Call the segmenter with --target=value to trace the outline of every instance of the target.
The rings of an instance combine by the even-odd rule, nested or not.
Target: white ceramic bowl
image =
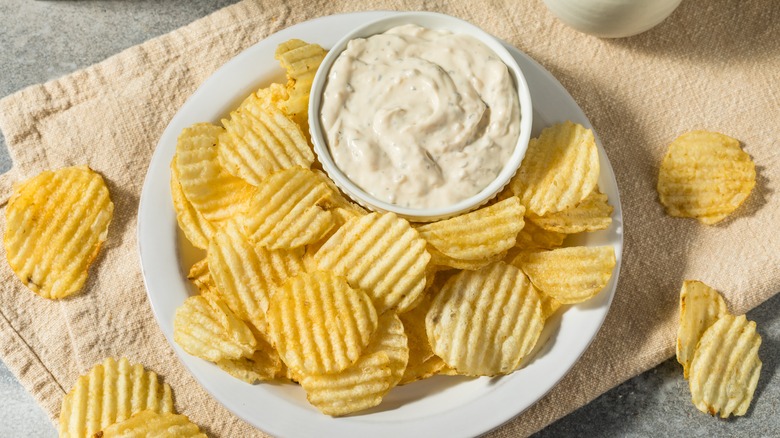
[[[682,0],[543,0],[549,10],[563,22],[569,26],[581,32],[604,38],[618,38],[632,36],[648,30],[662,22],[677,8]]]
[[[530,93],[522,71],[512,56],[497,39],[474,25],[462,20],[443,14],[424,12],[408,12],[377,20],[357,28],[338,41],[325,57],[314,79],[309,104],[309,119],[310,131],[315,151],[325,171],[340,189],[361,205],[374,211],[393,212],[410,220],[423,222],[442,219],[466,212],[478,207],[488,201],[503,189],[516,172],[525,154],[531,134],[532,122],[532,105]],[[520,108],[520,127],[518,141],[512,154],[497,177],[487,186],[475,195],[452,205],[439,208],[408,208],[389,203],[375,198],[359,187],[340,170],[333,160],[321,126],[320,112],[322,96],[332,64],[346,48],[349,41],[358,38],[365,38],[404,24],[412,24],[431,29],[442,29],[476,38],[497,54],[507,67],[514,82]]]

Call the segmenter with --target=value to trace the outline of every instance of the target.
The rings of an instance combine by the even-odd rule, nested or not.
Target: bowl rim
[[[473,210],[483,205],[506,187],[519,168],[527,150],[532,128],[533,109],[530,92],[523,72],[513,57],[498,39],[477,26],[464,20],[445,14],[430,12],[404,12],[391,16],[371,21],[350,31],[333,46],[324,58],[313,79],[308,109],[309,130],[315,152],[325,172],[335,184],[355,201],[370,210],[382,212],[391,212],[412,221],[427,222],[444,219]],[[414,24],[427,28],[448,30],[454,33],[466,34],[479,40],[495,53],[507,67],[513,80],[520,108],[520,128],[517,142],[509,158],[497,176],[489,184],[476,194],[449,206],[433,208],[413,208],[401,206],[380,200],[368,193],[349,178],[334,162],[321,125],[320,112],[322,97],[332,65],[351,40],[378,34],[404,24]]]

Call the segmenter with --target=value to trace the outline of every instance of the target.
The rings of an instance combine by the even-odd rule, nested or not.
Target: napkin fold
[[[78,377],[108,355],[125,356],[158,373],[173,387],[177,408],[215,437],[265,436],[216,403],[180,364],[154,320],[143,285],[137,251],[136,228],[140,192],[153,149],[172,116],[201,82],[232,57],[274,32],[307,19],[356,9],[431,10],[454,15],[472,22],[528,53],[560,80],[589,117],[608,154],[618,181],[624,214],[625,248],[618,289],[608,316],[596,339],[567,376],[541,401],[488,436],[514,437],[533,433],[623,381],[650,368],[673,355],[679,287],[684,279],[699,279],[723,292],[731,311],[741,314],[780,291],[780,203],[776,194],[780,172],[777,132],[780,115],[780,11],[771,0],[686,2],[663,24],[639,36],[610,41],[581,34],[556,21],[540,2],[369,1],[354,5],[347,1],[245,1],[219,11],[178,30],[129,49],[98,64],[45,84],[32,86],[0,100],[0,125],[15,166],[0,178],[0,202],[5,206],[13,183],[45,170],[86,163],[105,177],[116,209],[108,240],[91,271],[83,293],[61,301],[44,300],[26,289],[3,261],[0,265],[0,357],[55,421],[62,398]],[[669,142],[681,133],[695,129],[716,130],[738,138],[757,164],[758,182],[747,203],[720,225],[706,227],[693,220],[666,217],[658,201],[655,189],[659,164]]]

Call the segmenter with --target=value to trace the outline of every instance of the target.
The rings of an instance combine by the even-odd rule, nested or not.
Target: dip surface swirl
[[[331,67],[322,99],[321,120],[330,151],[335,163],[345,175],[365,191],[379,200],[409,208],[432,208],[449,206],[477,194],[496,178],[514,150],[519,136],[520,114],[517,93],[508,68],[492,50],[473,37],[411,25],[403,25],[365,39],[353,39]]]

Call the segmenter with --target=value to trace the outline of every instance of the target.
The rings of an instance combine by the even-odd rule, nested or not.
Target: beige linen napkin
[[[231,57],[274,32],[309,18],[357,9],[428,9],[466,18],[531,55],[559,79],[585,111],[603,143],[617,176],[624,209],[625,251],[617,295],[600,334],[570,373],[540,402],[490,435],[500,437],[529,435],[616,385],[673,355],[678,291],[684,278],[700,279],[724,292],[731,310],[741,314],[780,290],[780,203],[776,193],[780,176],[777,130],[780,119],[780,12],[771,0],[685,2],[666,22],[644,34],[623,40],[603,40],[577,33],[554,19],[540,2],[373,1],[356,4],[346,1],[264,1],[243,1],[174,32],[129,49],[101,63],[46,84],[30,87],[0,101],[0,124],[15,164],[12,171],[0,178],[0,201],[5,204],[13,181],[29,177],[45,169],[86,163],[106,177],[116,208],[106,247],[100,254],[82,294],[62,301],[47,301],[25,289],[3,261],[0,265],[0,355],[52,418],[57,418],[62,397],[78,376],[108,355],[123,355],[161,374],[174,390],[177,407],[214,436],[231,437],[264,435],[230,414],[202,390],[175,357],[153,318],[142,281],[136,246],[136,213],[144,176],[155,144],[172,116],[201,82]],[[668,143],[679,134],[692,129],[717,130],[738,138],[758,166],[758,184],[746,204],[724,223],[709,227],[690,220],[665,217],[654,190],[659,163]]]

